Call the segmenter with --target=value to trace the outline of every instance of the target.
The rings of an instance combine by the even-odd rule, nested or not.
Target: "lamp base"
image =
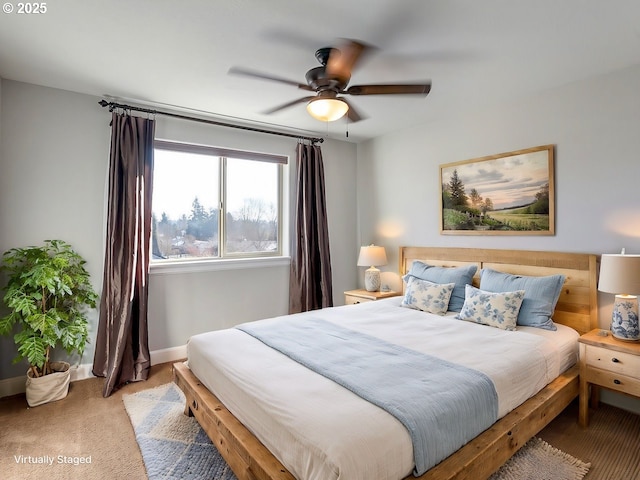
[[[628,341],[636,341],[640,340],[640,326],[638,316],[638,303],[637,296],[629,295],[616,295],[613,311],[611,325],[611,331],[613,336],[618,339]]]
[[[367,291],[374,292],[379,290],[381,285],[381,281],[380,270],[372,266],[365,271],[365,288]]]

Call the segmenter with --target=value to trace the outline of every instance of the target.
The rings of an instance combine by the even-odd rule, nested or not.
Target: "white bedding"
[[[397,480],[410,475],[413,468],[413,451],[410,437],[404,426],[391,415],[324,377],[311,371],[236,328],[192,336],[188,345],[188,364],[193,372],[258,439],[300,480],[387,480]],[[388,299],[303,313],[299,317],[313,316],[481,371],[491,378],[498,394],[500,418],[519,405],[576,362],[578,333],[559,324],[557,333],[525,326],[511,332],[400,307],[401,296]],[[278,322],[277,317],[262,322]]]

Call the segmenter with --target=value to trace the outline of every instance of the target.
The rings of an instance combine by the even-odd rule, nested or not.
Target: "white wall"
[[[102,282],[103,230],[103,200],[109,145],[109,118],[101,111],[94,98],[62,91],[2,80],[1,122],[3,126],[0,137],[0,248],[2,252],[14,247],[42,244],[43,240],[55,238],[70,242],[78,252],[88,260],[87,268],[99,292]],[[12,365],[16,350],[11,338],[1,337],[0,379],[26,373],[26,364]],[[82,364],[93,360],[93,342],[87,348]],[[90,329],[93,338],[97,319],[97,312],[92,312]]]
[[[101,292],[104,243],[104,210],[110,139],[110,113],[98,105],[99,98],[60,90],[36,86],[2,79],[0,85],[0,252],[19,246],[39,244],[45,239],[58,238],[69,241],[88,262],[87,266],[96,290]],[[267,316],[285,314],[288,309],[288,266],[240,270],[168,275],[152,275],[150,283],[149,337],[151,350],[156,350],[180,346],[193,334]],[[330,140],[323,143],[329,228],[333,265],[334,301],[342,304],[342,291],[353,287],[356,282],[356,196],[354,187],[356,180],[356,145]],[[277,153],[294,156],[296,140],[170,119],[158,116],[156,137]],[[23,375],[26,370],[25,364],[11,365],[16,350],[11,338],[0,337],[0,380]],[[91,341],[80,363],[92,363],[98,312],[92,312],[90,319]]]
[[[628,253],[640,253],[640,90],[640,66],[572,84],[509,104],[455,118],[450,118],[380,137],[360,146],[358,150],[358,206],[359,238],[364,242],[373,241],[388,248],[389,262],[386,271],[396,271],[398,247],[404,245],[466,247],[544,250],[596,253],[615,253],[625,246]],[[440,236],[440,194],[439,165],[546,144],[556,144],[555,174],[556,190],[556,236]],[[613,295],[600,294],[600,326],[607,328],[610,322]],[[436,82],[432,94],[438,94]]]

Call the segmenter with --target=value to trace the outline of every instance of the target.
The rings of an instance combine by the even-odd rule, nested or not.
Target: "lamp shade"
[[[347,112],[349,108],[347,104],[343,100],[335,98],[317,97],[309,101],[307,105],[307,110],[310,115],[318,120],[328,122],[337,120],[343,117]]]
[[[363,246],[361,247],[357,265],[360,266],[381,266],[387,264],[387,260],[385,251],[384,247],[371,245],[369,246]]]
[[[640,255],[612,254],[602,254],[601,260],[598,290],[609,293],[618,294],[628,294],[635,295],[640,294]]]

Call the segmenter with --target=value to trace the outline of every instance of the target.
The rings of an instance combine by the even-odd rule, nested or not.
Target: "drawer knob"
[[[619,385],[621,384],[621,381],[617,379],[614,379],[614,384]]]
[[[620,360],[614,357],[613,359],[612,357],[612,362],[615,363],[620,363]]]

